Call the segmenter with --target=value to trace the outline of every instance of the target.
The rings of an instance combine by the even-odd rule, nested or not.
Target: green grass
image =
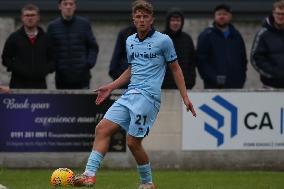
[[[244,172],[238,171],[168,171],[154,171],[154,180],[159,189],[284,189],[284,172],[264,172],[254,171],[256,172],[246,171]],[[18,170],[2,169],[0,172],[0,183],[6,186],[10,189],[48,189],[53,188],[49,185],[49,181],[52,170]],[[138,189],[138,176],[135,170],[123,170],[119,171],[101,170],[97,177],[96,189]]]

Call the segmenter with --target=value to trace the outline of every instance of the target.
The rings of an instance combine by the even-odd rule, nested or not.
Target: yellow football
[[[69,169],[67,168],[58,168],[52,173],[50,182],[52,186],[56,187],[59,186],[73,186],[74,173]]]

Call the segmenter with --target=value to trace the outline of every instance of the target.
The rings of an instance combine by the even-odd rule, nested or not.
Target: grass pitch
[[[191,171],[160,171],[154,170],[153,177],[158,189],[283,189],[284,185],[284,172],[255,172],[247,171],[243,172],[237,171],[197,171],[199,172]],[[20,170],[0,169],[0,183],[6,186],[10,189],[50,189],[52,188],[49,183],[50,177],[53,170],[36,170]],[[123,170],[119,171],[101,170],[97,177],[96,189],[137,189],[139,181],[136,170]],[[75,169],[74,172],[79,173]]]

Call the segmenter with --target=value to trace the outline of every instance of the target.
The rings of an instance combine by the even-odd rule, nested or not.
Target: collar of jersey
[[[144,41],[145,39],[152,36],[155,32],[155,30],[156,29],[152,28],[145,37],[146,38],[141,39],[139,37],[137,32],[136,37],[137,38],[138,38],[140,42]]]

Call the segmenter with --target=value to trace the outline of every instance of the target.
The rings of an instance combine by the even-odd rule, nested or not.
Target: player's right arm
[[[111,87],[113,90],[119,88],[124,85],[128,83],[130,81],[131,73],[131,66],[129,66],[120,76],[120,77],[115,80],[111,83],[110,82]]]
[[[10,88],[6,86],[2,86],[0,83],[0,93],[9,93],[10,92]]]
[[[130,81],[131,73],[131,66],[129,66],[121,75],[121,76],[112,82],[97,89],[97,90],[94,91],[99,93],[98,94],[96,101],[97,106],[98,105],[102,103],[110,94],[112,91],[126,84]]]

